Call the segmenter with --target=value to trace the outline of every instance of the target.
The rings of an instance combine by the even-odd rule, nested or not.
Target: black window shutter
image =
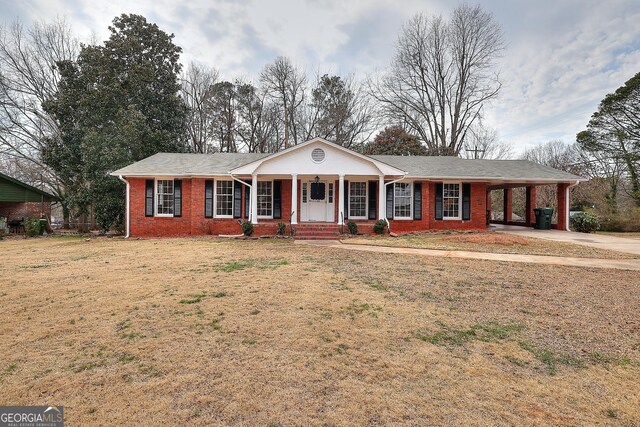
[[[435,188],[435,220],[443,220],[443,183],[436,183]]]
[[[154,215],[154,179],[147,179],[145,185],[145,216],[150,217]]]
[[[274,219],[278,219],[282,218],[282,193],[281,189],[282,185],[282,180],[274,180],[273,185],[273,215]]]
[[[471,212],[471,183],[462,183],[462,220],[470,220]]]
[[[174,180],[174,212],[173,217],[182,217],[182,180]]]
[[[244,185],[234,179],[233,194],[233,218],[241,218],[242,208],[241,204],[242,202],[242,186]]]
[[[205,180],[205,195],[204,218],[213,218],[213,188],[214,180]]]
[[[342,190],[344,191],[344,208],[343,206],[344,214],[344,219],[348,219],[349,196],[349,182],[348,180],[344,180],[344,186]]]
[[[394,217],[394,185],[396,184],[391,184],[386,186],[386,215],[387,219],[393,219]]]
[[[414,195],[413,200],[414,204],[413,209],[414,207],[413,218],[415,220],[422,220],[422,183],[418,182],[414,182],[413,187],[414,191]]]
[[[369,181],[368,186],[368,219],[372,220],[376,219],[377,191],[377,181]]]
[[[244,198],[245,207],[244,211],[244,215],[246,219],[248,219],[250,215],[250,206],[251,192],[251,188],[247,186],[243,186],[245,187]],[[246,181],[244,182],[250,183],[250,181]]]

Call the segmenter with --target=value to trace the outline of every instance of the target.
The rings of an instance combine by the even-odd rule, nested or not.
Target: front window
[[[216,180],[216,216],[232,216],[233,212],[233,182],[224,180]]]
[[[272,181],[259,181],[257,189],[257,202],[258,216],[263,216],[268,217],[272,216],[273,196],[272,185]]]
[[[366,217],[366,206],[367,208],[366,199],[366,182],[349,182],[349,217]]]
[[[174,184],[173,180],[156,180],[156,192],[157,208],[156,213],[160,216],[169,216],[173,215],[174,211]]]
[[[456,183],[443,183],[443,219],[460,219],[460,184]]]
[[[411,219],[411,203],[412,199],[411,188],[411,183],[394,183],[394,218],[401,219]]]

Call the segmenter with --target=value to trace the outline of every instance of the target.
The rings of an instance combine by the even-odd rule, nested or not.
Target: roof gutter
[[[565,196],[565,205],[566,203],[565,210],[566,217],[565,221],[566,227],[566,231],[570,232],[570,189],[576,186],[580,183],[580,180],[576,180],[574,183],[567,186]]]
[[[250,193],[252,193],[252,185],[248,183],[237,178],[231,174],[230,175],[233,180],[238,182],[246,186],[250,189]],[[253,223],[251,216],[252,212],[252,205],[254,202],[253,197],[249,197],[249,221]]]
[[[125,238],[130,238],[130,183],[125,179],[124,179],[122,175],[117,175],[118,179],[125,183],[126,187],[126,196],[125,201],[126,199],[125,210]]]

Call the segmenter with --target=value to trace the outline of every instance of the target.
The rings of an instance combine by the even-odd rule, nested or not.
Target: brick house
[[[21,221],[26,218],[35,218],[39,219],[45,217],[50,219],[51,215],[51,203],[58,200],[58,198],[44,191],[8,176],[4,174],[0,173],[0,217],[7,218],[7,222],[16,222]]]
[[[193,154],[159,153],[111,173],[126,183],[126,222],[127,236],[170,236],[241,234],[240,220],[249,220],[253,223],[256,235],[273,235],[280,221],[295,227],[297,237],[331,237],[337,233],[341,225],[354,220],[360,232],[371,233],[373,224],[380,219],[387,220],[390,230],[399,233],[436,229],[479,230],[487,228],[490,208],[490,191],[498,189],[505,191],[504,220],[509,224],[511,217],[511,190],[516,187],[527,187],[527,224],[532,224],[536,185],[558,185],[558,229],[568,229],[569,189],[584,179],[568,173],[523,160],[469,160],[453,157],[363,155],[320,138],[316,138],[274,154],[242,153]]]

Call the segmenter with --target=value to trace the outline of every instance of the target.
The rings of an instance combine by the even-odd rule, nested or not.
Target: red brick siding
[[[0,217],[7,218],[8,221],[15,220],[20,220],[24,218],[41,218],[42,213],[46,214],[47,218],[51,218],[51,202],[0,202]]]
[[[565,183],[558,183],[557,186],[557,203],[558,207],[557,218],[557,223],[556,228],[559,230],[566,230],[567,225],[566,222],[566,190],[569,184]]]
[[[130,188],[130,235],[136,237],[163,236],[182,236],[191,234],[191,179],[182,179],[182,217],[145,217],[145,178],[129,178]]]
[[[130,202],[131,212],[130,235],[134,237],[237,234],[242,233],[238,219],[204,218],[204,196],[205,178],[183,179],[183,216],[178,218],[172,217],[144,217],[145,195],[145,178],[129,178],[130,186]],[[423,216],[421,220],[390,220],[391,231],[398,233],[405,233],[432,229],[479,230],[486,228],[486,184],[474,182],[471,186],[471,220],[435,220],[435,182],[422,181]],[[254,226],[256,236],[276,234],[278,222],[290,223],[291,211],[295,210],[299,219],[299,206],[302,187],[298,180],[298,206],[294,210],[291,204],[291,180],[282,180],[282,219],[261,219]],[[375,220],[356,220],[360,232],[372,233]],[[338,219],[339,186],[336,179],[334,197],[336,223]],[[249,191],[249,187],[243,185],[242,214],[244,219],[244,192]],[[377,201],[386,205],[386,199]]]
[[[435,220],[435,182],[430,182],[429,185],[430,194],[427,196],[430,202],[428,214],[429,222],[429,229],[473,230],[483,230],[487,228],[486,221],[486,199],[486,183],[471,183],[471,220]]]

